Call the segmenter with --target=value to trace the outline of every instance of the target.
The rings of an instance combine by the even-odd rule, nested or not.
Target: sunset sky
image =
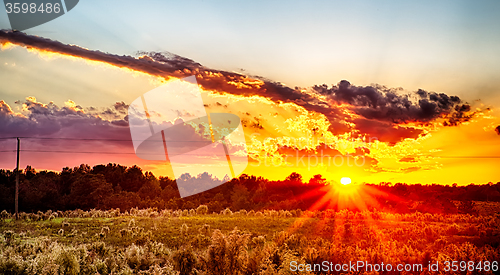
[[[281,180],[292,172],[298,172],[307,179],[316,174],[337,182],[343,177],[350,177],[353,182],[388,182],[458,184],[500,182],[500,38],[500,3],[496,1],[358,1],[348,4],[342,1],[259,1],[245,2],[223,1],[82,1],[70,12],[50,22],[23,32],[11,32],[6,12],[0,8],[0,126],[0,138],[23,136],[22,142],[21,167],[30,165],[37,169],[59,170],[85,163],[91,165],[112,162],[130,166],[135,164],[158,175],[172,176],[172,170],[165,161],[142,160],[134,154],[127,118],[127,107],[141,95],[169,81],[195,75],[208,113],[228,112],[238,115],[242,122],[250,162],[244,173]],[[0,169],[13,169],[15,164],[15,144],[15,139],[0,139]]]

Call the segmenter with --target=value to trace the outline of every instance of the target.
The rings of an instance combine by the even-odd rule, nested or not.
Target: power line
[[[63,153],[84,154],[106,154],[125,155],[136,155],[136,153],[113,152],[88,151],[77,151],[57,150],[20,150],[20,152],[41,153]],[[193,154],[186,153],[181,155],[201,156],[206,157],[210,157],[214,155],[210,154],[205,155],[199,154]],[[166,154],[153,154],[149,153],[146,155],[153,156],[163,156]],[[1,152],[16,152],[16,150],[12,150],[10,151],[0,151]]]
[[[26,150],[20,150],[20,152],[41,153],[63,153],[86,154],[104,154],[125,155],[135,155],[136,153],[113,152],[109,152],[89,151],[76,151],[54,150],[28,150],[24,149]],[[500,156],[436,156],[436,158],[462,158],[483,159],[495,159],[500,158]],[[13,153],[17,151],[15,150],[2,150],[4,151],[0,151],[0,153]],[[181,155],[193,155],[200,156],[200,154],[190,154],[186,153]],[[155,155],[161,155],[163,156],[165,154],[147,154],[152,156]]]
[[[109,139],[89,138],[70,138],[52,137],[20,137],[18,138],[25,139],[30,139],[49,140],[82,140],[95,141],[93,140],[100,141],[133,141],[130,139]],[[2,137],[4,138],[0,138],[0,139],[4,140],[5,139],[15,139],[18,137]]]
[[[27,139],[50,140],[64,140],[87,141],[102,141],[119,142],[142,141],[144,140],[121,139],[111,139],[89,138],[76,138],[54,137],[1,137],[0,140],[15,139]],[[104,154],[127,155],[132,155],[136,153],[110,152],[99,152],[73,151],[51,150],[19,150],[22,152],[29,152],[38,153],[36,152],[45,153],[64,153],[87,154]],[[439,158],[460,158],[483,159],[493,159],[500,158],[500,156],[433,156]],[[169,142],[195,142],[206,143],[209,141],[195,141],[183,140],[175,141],[169,140]],[[16,150],[4,150],[0,152],[1,153],[16,152]],[[155,140],[151,141],[146,142],[159,142],[163,143],[163,140]],[[185,155],[198,155],[196,154],[182,154]],[[157,155],[155,154],[148,154],[151,155]],[[162,154],[156,154],[159,155],[164,155]]]
[[[21,139],[29,139],[50,140],[65,140],[86,141],[111,141],[115,142],[116,141],[120,142],[121,141],[125,142],[136,141],[144,141],[144,140],[122,139],[110,139],[88,138],[69,138],[47,137],[19,137]],[[208,140],[168,140],[168,142],[207,142],[210,140],[206,139]],[[4,138],[0,138],[0,140],[17,139],[18,137],[2,137]],[[161,140],[151,140],[147,142],[164,142]]]
[[[55,150],[19,150],[22,152],[44,153],[73,153],[78,154],[82,153],[91,154],[134,154],[136,153],[132,153],[114,152],[103,152],[93,151],[95,152],[89,151],[73,151]]]
[[[433,156],[436,158],[500,158],[500,156]]]

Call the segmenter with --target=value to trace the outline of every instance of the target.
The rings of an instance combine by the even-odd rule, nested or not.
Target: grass
[[[141,274],[180,274],[256,274],[288,274],[290,261],[315,263],[327,260],[336,262],[359,260],[393,262],[421,262],[441,259],[445,256],[454,260],[500,260],[500,215],[491,209],[499,205],[479,205],[489,209],[477,215],[459,214],[446,215],[413,213],[409,214],[398,214],[379,212],[361,212],[355,213],[348,211],[306,212],[300,216],[268,211],[263,215],[250,215],[235,213],[184,216],[179,212],[158,212],[152,209],[132,211],[134,215],[89,211],[93,213],[68,212],[51,219],[38,221],[5,219],[0,221],[0,274],[52,274],[41,270],[52,268],[61,274],[63,268],[77,274]]]
[[[206,223],[212,229],[218,229],[224,233],[231,232],[235,227],[254,236],[267,236],[268,240],[277,232],[291,230],[298,235],[316,236],[327,239],[331,238],[331,232],[339,223],[339,219],[324,219],[316,217],[309,218],[289,217],[285,218],[271,217],[213,215],[203,215],[176,217],[159,217],[151,218],[145,217],[123,216],[111,218],[58,218],[42,221],[31,221],[7,219],[0,223],[0,231],[12,230],[17,233],[26,232],[26,236],[35,237],[47,236],[61,243],[90,243],[102,240],[111,245],[122,247],[128,246],[140,239],[141,235],[121,237],[120,230],[131,230],[129,225],[132,219],[136,228],[141,228],[142,232],[151,232],[150,238],[176,247],[181,246],[180,229],[183,224],[187,225],[190,234],[197,234]],[[374,228],[382,232],[389,232],[397,228],[404,228],[410,226],[415,226],[416,221],[392,220],[381,219],[377,220],[349,218],[348,222],[359,227]],[[463,229],[470,225],[480,226],[481,221],[471,222],[470,218],[455,222],[459,228]],[[449,219],[442,222],[434,221],[426,221],[425,225],[437,228],[448,228]],[[104,237],[99,235],[105,226],[110,230]],[[481,238],[478,232],[477,236],[467,236],[470,241]],[[492,228],[492,234],[499,234],[500,228]],[[59,234],[60,229],[64,230],[63,235]]]
[[[10,220],[0,224],[0,231],[12,230],[17,233],[26,232],[31,237],[36,237],[47,236],[61,243],[71,243],[75,244],[84,243],[91,243],[100,240],[105,240],[107,243],[115,246],[124,247],[128,246],[140,239],[140,236],[122,238],[119,231],[130,229],[129,224],[131,220],[135,220],[135,227],[142,228],[143,232],[151,231],[152,235],[152,239],[173,245],[176,247],[181,245],[180,233],[180,229],[183,224],[187,224],[189,232],[196,233],[207,223],[212,229],[218,229],[225,233],[232,231],[235,227],[256,236],[261,235],[273,236],[274,233],[285,230],[299,218],[265,218],[209,215],[204,216],[195,216],[168,218],[125,217],[107,218],[59,218],[51,220],[33,222]],[[109,227],[110,231],[104,238],[97,236],[101,231],[103,227]],[[66,233],[61,236],[58,233],[61,228]],[[62,226],[63,221],[70,224],[66,227]],[[77,233],[68,235],[68,234],[75,230]]]

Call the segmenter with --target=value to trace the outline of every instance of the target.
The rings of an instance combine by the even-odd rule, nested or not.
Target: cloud
[[[406,138],[416,138],[423,134],[423,130],[410,127],[406,127],[395,125],[389,122],[379,121],[371,119],[358,118],[353,120],[356,129],[362,133],[366,134],[370,137],[375,138],[382,141],[388,142],[393,144],[402,140]]]
[[[92,107],[80,108],[80,110],[85,112],[88,114],[96,115],[106,120],[113,121],[114,124],[119,123],[123,124],[124,121],[128,126],[128,118],[127,114],[128,110],[128,105],[122,101],[120,102],[116,102],[113,106],[109,107]]]
[[[21,105],[22,110],[18,113],[14,112],[8,104],[0,100],[0,129],[1,127],[0,137],[46,137],[55,136],[60,137],[83,138],[118,139],[130,139],[128,127],[128,123],[122,119],[112,120],[108,120],[94,113],[85,113],[82,108],[71,101],[67,102],[64,107],[60,107],[52,102],[46,104],[39,102],[33,97],[27,97],[24,102],[15,102]]]
[[[39,102],[33,97],[27,97],[24,102],[17,101],[22,110],[17,114],[5,101],[0,101],[0,137],[23,137],[38,141],[31,149],[47,149],[43,146],[51,146],[49,150],[62,150],[73,150],[77,148],[81,151],[119,151],[116,147],[129,151],[133,148],[129,126],[129,122],[122,118],[114,119],[116,117],[123,117],[123,108],[128,106],[122,102],[116,102],[113,107],[101,109],[94,107],[84,108],[92,111],[86,112],[73,101],[67,101],[64,107],[60,107],[52,102],[46,104]],[[200,144],[208,145],[212,144],[211,136],[207,117],[184,122],[180,117],[175,122],[163,121],[160,126],[155,128],[165,129],[165,140],[169,144],[169,154],[173,156],[200,148]],[[225,129],[220,127],[213,127],[214,136],[223,136]],[[229,144],[232,153],[245,149],[239,144]],[[134,120],[135,123],[140,122],[147,132],[151,132],[146,118],[142,121]],[[151,145],[156,155],[158,151],[158,143],[154,139]],[[213,151],[207,150],[206,154],[210,154],[216,150],[214,145]],[[160,152],[164,152],[162,143]],[[0,148],[7,146],[0,143]],[[158,122],[152,121],[154,126]]]
[[[500,135],[500,125],[496,127],[495,130],[498,135]]]
[[[344,79],[332,87],[323,84],[309,89],[291,88],[280,83],[256,76],[250,77],[239,73],[210,69],[190,59],[166,52],[139,52],[137,57],[123,56],[87,49],[74,45],[69,45],[56,41],[23,33],[2,30],[0,34],[1,45],[13,44],[43,52],[48,52],[100,62],[149,74],[167,79],[184,77],[195,75],[198,83],[203,89],[216,92],[241,96],[261,96],[276,102],[292,103],[302,107],[308,111],[323,114],[331,124],[331,131],[335,134],[347,133],[357,128],[362,135],[373,131],[369,127],[355,126],[356,122],[362,122],[362,119],[375,122],[379,127],[388,126],[385,131],[396,132],[399,134],[384,134],[382,129],[378,130],[379,139],[383,140],[387,137],[389,141],[415,137],[420,130],[402,129],[393,126],[398,124],[415,123],[424,124],[438,120],[445,126],[455,126],[471,119],[474,114],[470,106],[455,96],[421,90],[408,94],[402,94],[402,89],[392,89],[377,85],[361,87],[353,85]],[[126,104],[122,102],[106,110],[100,110],[99,115],[109,120],[128,120],[125,114]],[[259,128],[260,120],[254,119],[253,127]],[[76,105],[73,109],[62,110],[78,112]],[[35,112],[37,107],[33,106]],[[96,110],[85,110],[91,112]]]
[[[113,107],[114,107],[115,110],[123,114],[126,114],[128,109],[129,105],[125,104],[122,100],[122,102],[116,102]]]
[[[296,102],[302,106],[322,105],[317,99],[310,95],[304,94],[300,90],[287,87],[279,83],[259,77],[252,78],[238,73],[209,69],[190,59],[166,52],[138,52],[139,57],[123,56],[87,49],[74,45],[69,45],[56,41],[41,37],[28,35],[24,33],[5,30],[0,30],[0,42],[2,45],[13,44],[36,50],[55,53],[68,56],[106,63],[117,67],[126,68],[150,74],[168,79],[172,77],[181,78],[192,75],[196,75],[198,83],[205,89],[234,94],[251,96],[257,94],[272,99],[273,101]]]
[[[425,123],[442,117],[445,118],[443,125],[448,126],[455,126],[470,119],[474,115],[470,113],[471,108],[469,104],[465,103],[457,96],[449,96],[442,93],[428,92],[423,90],[419,90],[415,92],[412,99],[412,94],[400,94],[399,90],[376,85],[372,86],[356,86],[345,80],[342,80],[336,85],[330,88],[326,85],[314,86],[313,89],[320,94],[327,96],[329,99],[338,104],[346,103],[351,105],[355,113],[369,119],[383,121],[387,121],[395,124],[413,122],[418,122]]]

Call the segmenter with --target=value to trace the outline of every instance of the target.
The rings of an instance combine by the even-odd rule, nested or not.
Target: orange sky
[[[292,172],[298,172],[307,179],[319,173],[329,180],[338,181],[343,177],[350,177],[355,182],[388,182],[460,184],[496,182],[500,180],[500,135],[494,131],[500,122],[497,106],[488,105],[484,102],[470,102],[471,109],[460,114],[470,118],[459,117],[455,126],[442,126],[456,113],[452,107],[450,113],[442,113],[435,117],[417,119],[413,117],[403,122],[371,113],[381,108],[358,102],[362,97],[343,101],[339,94],[335,98],[312,88],[301,88],[289,99],[278,90],[274,92],[261,80],[249,77],[194,68],[172,73],[170,79],[195,74],[200,85],[207,113],[227,112],[238,115],[242,121],[250,162],[244,173],[281,180]],[[12,124],[1,124],[3,137],[21,135],[13,130],[15,121],[31,120],[34,126],[42,124],[41,118],[51,119],[55,112],[61,128],[49,133],[24,131],[22,136],[70,137],[92,135],[102,138],[131,139],[127,127],[114,128],[127,114],[117,107],[109,109],[115,102],[130,104],[132,100],[165,82],[161,75],[151,70],[156,61],[150,59],[151,65],[144,69],[135,65],[118,67],[115,61],[91,61],[88,56],[78,54],[71,58],[64,52],[46,54],[32,48],[27,52],[22,46],[11,46],[8,50],[4,42],[2,53],[13,57],[0,65],[22,77],[1,84],[10,87],[14,94],[3,94],[4,100],[0,105],[3,117]],[[136,164],[158,175],[172,175],[169,165],[160,161],[148,161],[137,158],[130,143],[80,142],[68,142],[25,140],[22,147],[28,150],[44,150],[48,152],[26,152],[22,154],[22,166],[31,165],[38,169],[60,170],[64,166],[74,166],[82,163],[95,164],[113,162],[128,165]],[[13,169],[15,154],[3,152],[0,168]],[[419,106],[415,91],[392,89],[401,99],[406,93],[414,106]],[[56,150],[91,151],[96,153],[90,154],[49,153]],[[1,150],[13,149],[14,141],[1,141]],[[382,96],[387,96],[389,88],[379,86]],[[359,87],[352,83],[353,90],[362,93],[366,87]],[[7,99],[13,97],[21,101],[17,104]],[[52,110],[50,115],[43,114],[43,110]],[[225,159],[218,159],[223,166]],[[98,154],[105,151],[111,154]]]

